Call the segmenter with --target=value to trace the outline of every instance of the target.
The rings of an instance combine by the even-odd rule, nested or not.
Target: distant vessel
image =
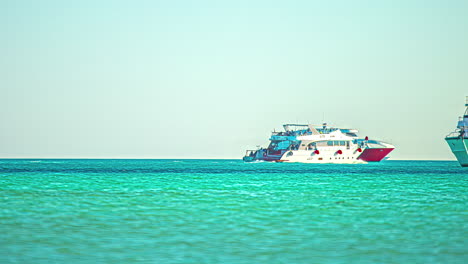
[[[462,167],[468,167],[468,97],[467,95],[465,105],[466,109],[464,115],[459,119],[457,127],[455,131],[446,136],[445,140],[446,140],[453,153]]]
[[[391,144],[376,140],[369,140],[368,137],[363,138],[359,138],[357,134],[358,130],[354,129],[349,129],[330,127],[325,123],[320,126],[308,124],[287,124],[283,125],[285,132],[273,132],[270,138],[270,145],[266,148],[260,148],[256,150],[247,150],[243,160],[247,162],[258,161],[292,162],[309,163],[355,163],[378,162],[385,158],[395,147]]]

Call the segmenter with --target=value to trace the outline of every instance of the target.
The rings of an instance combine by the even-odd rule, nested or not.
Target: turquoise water
[[[0,160],[0,263],[305,263],[468,263],[468,169],[459,167],[457,162],[395,161],[361,165],[327,165],[266,163],[245,163],[235,160]]]

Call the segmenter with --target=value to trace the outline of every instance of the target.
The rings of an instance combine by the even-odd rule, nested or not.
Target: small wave
[[[267,161],[261,160],[254,160],[256,161],[246,162],[247,163],[264,163]]]
[[[65,162],[61,161],[56,161],[40,160],[34,160],[30,161],[27,162],[31,163],[45,163],[56,164],[60,164]]]

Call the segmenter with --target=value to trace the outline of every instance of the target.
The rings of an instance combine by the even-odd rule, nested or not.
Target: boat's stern
[[[247,162],[258,161],[276,161],[280,159],[284,152],[283,150],[274,151],[262,148],[261,149],[255,150],[248,150],[247,149],[246,154],[243,158],[243,161]]]
[[[244,157],[243,156],[243,161],[246,162],[251,162],[256,160],[256,157],[258,150],[246,150],[246,153]]]

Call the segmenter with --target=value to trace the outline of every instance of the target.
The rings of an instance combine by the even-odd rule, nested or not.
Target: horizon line
[[[138,158],[132,157],[134,158],[122,157],[104,157],[100,158],[92,157],[94,158],[86,157],[79,157],[69,158],[63,157],[59,158],[55,157],[10,157],[9,158],[5,157],[0,157],[0,160],[242,160],[242,158],[211,158],[207,157],[201,158]],[[455,159],[388,159],[384,161],[458,161]]]

